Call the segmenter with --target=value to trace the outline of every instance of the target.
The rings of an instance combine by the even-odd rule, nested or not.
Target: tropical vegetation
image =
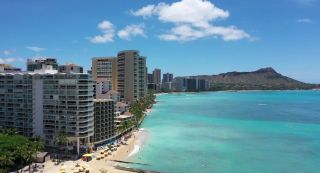
[[[140,124],[144,117],[146,109],[150,109],[154,103],[155,101],[156,96],[153,94],[151,93],[147,95],[146,96],[141,98],[132,104],[129,110],[129,112],[135,115],[136,117],[136,126],[138,126]]]
[[[135,120],[131,120],[123,121],[117,129],[118,134],[122,134],[128,131],[130,128],[137,127],[140,125],[144,117],[146,109],[150,109],[154,103],[156,98],[154,94],[151,93],[135,101],[131,106],[129,110],[129,112],[135,116]]]
[[[120,134],[124,133],[129,129],[135,126],[137,124],[132,120],[126,120],[128,121],[123,121],[120,125],[117,130],[118,132],[118,134]]]
[[[64,131],[60,131],[54,138],[54,143],[56,144],[56,148],[57,152],[55,153],[59,153],[60,150],[63,154],[67,150],[67,146],[69,141],[67,137],[65,132]],[[61,156],[62,155],[58,154],[57,161],[58,164],[61,160]]]
[[[0,154],[1,152],[0,159],[0,173],[3,173],[16,170],[21,168],[26,165],[29,165],[29,168],[37,152],[42,150],[43,148],[43,143],[40,139],[36,138],[28,138],[20,135],[15,131],[11,129],[4,129],[0,131]]]

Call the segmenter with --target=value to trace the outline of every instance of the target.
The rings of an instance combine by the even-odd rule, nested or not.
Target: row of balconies
[[[112,124],[114,121],[114,119],[108,118],[110,119],[105,120],[107,119],[101,120],[96,120],[95,118],[95,125],[98,126]]]
[[[88,114],[85,115],[87,116],[81,116],[83,117],[76,115],[65,114],[57,116],[57,113],[51,113],[45,112],[44,115],[44,119],[47,120],[65,120],[78,122],[82,122],[93,121],[93,119],[94,119],[92,115]]]
[[[99,127],[95,126],[94,128],[96,133],[101,133],[107,131],[114,131],[115,130],[114,126],[103,127]]]
[[[92,96],[80,96],[76,95],[70,96],[65,96],[67,95],[61,96],[60,94],[59,99],[62,100],[90,100],[94,97]]]

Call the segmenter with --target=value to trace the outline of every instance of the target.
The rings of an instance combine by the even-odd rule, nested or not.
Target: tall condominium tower
[[[133,102],[138,99],[146,95],[147,93],[147,77],[146,62],[146,58],[142,56],[140,56],[138,51],[134,50],[128,50],[126,51],[122,51],[118,53],[117,58],[118,79],[117,90],[119,92],[121,99],[122,99],[126,101]]]
[[[173,74],[171,73],[164,73],[163,76],[162,83],[171,82],[173,81]]]
[[[153,70],[153,83],[158,85],[161,84],[161,69],[156,68],[156,69]]]
[[[114,111],[114,101],[110,99],[94,99],[94,143],[98,145],[102,145],[107,143],[111,141],[114,137],[115,135],[114,116],[115,118]]]
[[[164,73],[163,76],[162,82],[161,89],[166,90],[172,90],[172,88],[173,74],[171,73]]]
[[[147,80],[148,84],[153,83],[153,74],[148,74],[150,73],[147,74],[148,82]]]
[[[73,150],[79,154],[81,146],[85,146],[89,144],[93,138],[94,133],[93,94],[93,87],[91,75],[78,73],[59,73],[50,66],[44,66],[43,69],[30,72],[0,73],[0,128],[15,128],[23,135],[31,137],[37,137],[43,138],[46,146],[55,146],[54,138],[61,132],[65,133],[69,141],[68,146]]]
[[[99,79],[104,80],[110,81],[112,85],[112,90],[117,90],[117,61],[116,57],[96,57],[92,59],[92,72],[93,80],[96,81]]]
[[[42,66],[45,65],[51,65],[53,69],[58,70],[58,64],[56,59],[54,58],[38,57],[39,58],[29,59],[27,61],[27,71],[31,71],[38,70],[42,69]]]

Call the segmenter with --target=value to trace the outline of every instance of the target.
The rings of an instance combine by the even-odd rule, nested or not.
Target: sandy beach
[[[81,159],[74,161],[63,161],[57,165],[51,160],[45,162],[45,167],[43,173],[61,173],[60,169],[63,168],[66,173],[73,173],[78,171],[79,167],[75,167],[76,164],[87,167],[90,171],[90,173],[100,173],[101,169],[107,170],[107,173],[128,173],[128,171],[119,170],[113,167],[119,165],[119,163],[112,160],[123,161],[128,161],[128,157],[129,158],[139,152],[142,144],[145,140],[148,135],[144,129],[140,128],[139,130],[132,132],[131,138],[127,139],[126,144],[122,144],[118,147],[116,151],[113,151],[111,155],[109,155],[103,159],[97,160],[96,156],[100,155],[101,150],[98,150],[93,153],[93,159],[88,162],[82,161]],[[148,109],[144,112],[146,117],[153,109]]]
[[[131,156],[135,154],[131,152],[136,152],[138,151],[133,151],[135,147],[137,144],[136,145],[137,139],[136,141],[138,134],[139,136],[140,131],[135,131],[137,132],[133,132],[131,137],[127,140],[127,144],[125,145],[120,145],[117,149],[116,151],[112,152],[112,154],[108,156],[103,159],[97,160],[96,157],[102,151],[100,150],[99,150],[93,153],[94,157],[91,161],[87,162],[81,160],[81,159],[74,161],[62,161],[59,165],[55,165],[51,160],[46,162],[44,172],[47,173],[59,173],[61,168],[65,169],[65,173],[71,173],[76,172],[77,168],[74,166],[78,163],[80,165],[84,165],[84,166],[89,168],[90,172],[96,173],[100,173],[100,170],[105,169],[109,173],[125,173],[129,171],[127,171],[119,170],[114,168],[113,166],[117,165],[118,163],[111,160],[117,160],[124,161],[128,159],[128,156]]]

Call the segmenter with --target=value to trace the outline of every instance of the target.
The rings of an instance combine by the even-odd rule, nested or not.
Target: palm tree
[[[64,131],[60,131],[55,137],[54,139],[54,143],[56,144],[58,148],[57,150],[59,150],[59,149],[63,151],[64,149],[64,152],[66,148],[68,143],[68,139]],[[61,148],[58,146],[62,146]]]
[[[20,163],[23,164],[23,162],[27,163],[29,166],[29,171],[30,169],[30,165],[32,162],[37,153],[38,152],[42,150],[44,146],[42,141],[39,138],[38,140],[32,141],[30,141],[23,146],[20,146],[16,149],[15,154],[17,156],[20,158]]]
[[[54,141],[57,145],[61,145],[66,146],[68,143],[68,139],[64,131],[60,131],[58,134],[58,135],[55,136]]]
[[[21,158],[29,165],[29,170],[30,172],[31,164],[38,151],[40,151],[40,149],[42,149],[43,144],[41,142],[35,141],[37,142],[33,141],[33,142],[31,141],[29,142],[24,146],[19,149],[19,153]]]
[[[33,141],[33,146],[34,148],[37,152],[43,150],[44,146],[44,144],[42,140],[40,139],[35,139],[35,141]]]
[[[18,146],[15,151],[15,154],[14,155],[18,157],[20,159],[19,163],[19,167],[22,167],[24,163],[22,162],[24,162],[23,158],[25,157],[23,157],[25,154],[25,150],[23,146]],[[22,168],[21,171],[22,173]]]
[[[132,104],[129,111],[136,116],[137,124],[141,121],[144,116],[144,111],[152,106],[153,102],[154,104],[155,95],[151,94],[149,94],[144,97],[143,97]]]
[[[18,133],[16,129],[12,128],[3,128],[5,129],[1,129],[0,133],[2,134],[9,135],[17,135]]]
[[[125,132],[126,128],[124,124],[124,123],[123,121],[120,125],[119,127],[118,125],[118,133],[121,134]]]
[[[8,153],[2,153],[0,156],[0,172],[8,172],[8,168],[13,165],[14,165],[14,158],[12,154]]]

